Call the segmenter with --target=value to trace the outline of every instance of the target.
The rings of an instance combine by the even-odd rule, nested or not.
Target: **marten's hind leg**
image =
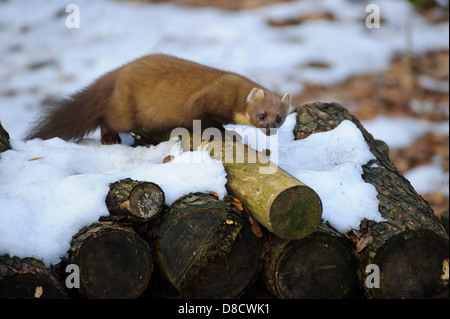
[[[108,145],[115,144],[119,144],[121,143],[121,139],[118,133],[114,131],[106,124],[104,120],[100,120],[101,138],[101,140],[102,144],[106,144]]]

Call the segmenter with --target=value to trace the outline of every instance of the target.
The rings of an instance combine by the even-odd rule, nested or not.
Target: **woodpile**
[[[297,140],[315,133],[332,130],[344,120],[350,120],[360,129],[375,158],[363,167],[363,179],[374,186],[378,192],[379,210],[385,221],[377,223],[370,220],[363,220],[359,228],[343,234],[321,220],[322,207],[320,199],[314,191],[279,168],[275,174],[259,174],[260,164],[242,164],[223,160],[228,180],[227,188],[231,196],[220,199],[215,194],[197,193],[187,194],[169,206],[164,205],[164,194],[159,186],[148,181],[122,180],[111,184],[105,199],[110,215],[83,229],[73,239],[68,258],[52,269],[45,268],[41,262],[29,258],[23,259],[1,256],[0,261],[0,297],[13,298],[229,298],[268,296],[276,298],[448,298],[448,235],[428,204],[398,171],[389,159],[387,149],[373,138],[347,110],[338,104],[312,103],[296,108],[297,124],[293,133]],[[225,143],[223,148],[218,146],[209,149],[212,155],[221,160],[228,146],[234,149],[233,153],[243,152],[242,156],[248,156],[248,149]],[[67,271],[72,264],[76,266],[73,271]],[[267,160],[266,166],[274,165]]]

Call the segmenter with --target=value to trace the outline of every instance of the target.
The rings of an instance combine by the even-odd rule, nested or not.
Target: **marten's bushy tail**
[[[115,82],[115,71],[104,76],[90,86],[66,98],[52,101],[46,104],[42,116],[34,125],[25,139],[29,140],[35,138],[50,139],[48,138],[59,137],[67,141],[80,139],[87,134],[95,130],[99,125],[99,121],[105,115],[105,110],[109,105]]]

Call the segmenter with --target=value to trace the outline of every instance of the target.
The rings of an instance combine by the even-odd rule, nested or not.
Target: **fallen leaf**
[[[262,232],[259,224],[249,213],[249,220],[251,224],[251,230],[254,235],[258,238],[261,238],[262,236]]]
[[[448,281],[449,279],[449,259],[445,259],[443,262],[443,265],[442,270],[443,274],[441,275],[441,279],[445,281]],[[448,282],[447,283],[448,285]]]
[[[169,155],[165,157],[162,162],[163,164],[171,161],[175,158],[173,157],[175,156]]]
[[[364,234],[359,240],[356,245],[356,253],[359,253],[370,244],[373,240],[373,239],[372,235],[368,234]]]
[[[35,291],[34,297],[36,298],[40,298],[41,297],[43,293],[43,289],[42,286],[36,286]]]
[[[45,158],[43,157],[36,157],[28,160],[29,161],[34,161]]]
[[[227,196],[223,199],[228,202],[237,208],[238,210],[243,211],[243,206],[242,202],[238,199],[232,196]]]
[[[219,196],[217,193],[216,193],[212,191],[210,191],[210,194],[217,198],[218,200]]]

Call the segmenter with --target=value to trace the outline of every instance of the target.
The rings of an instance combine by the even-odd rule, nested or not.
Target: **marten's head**
[[[287,93],[281,98],[277,95],[271,92],[265,93],[263,89],[257,88],[253,88],[247,97],[246,106],[246,111],[245,115],[251,126],[258,127],[267,135],[275,134],[277,130],[284,122],[290,110],[291,100],[291,96]]]

